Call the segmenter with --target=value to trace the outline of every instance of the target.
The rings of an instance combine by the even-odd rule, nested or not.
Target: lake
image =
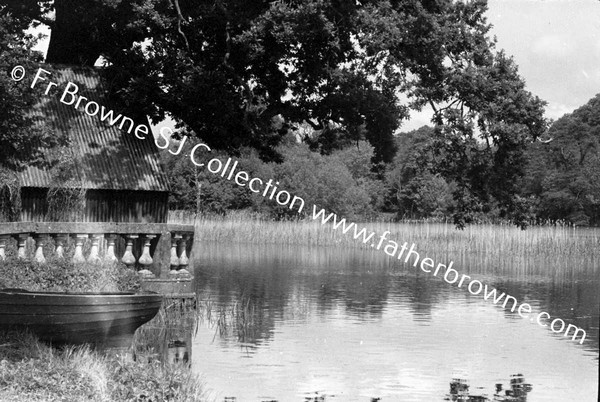
[[[308,247],[243,244],[223,245],[207,242],[195,242],[195,280],[202,319],[192,341],[191,365],[193,371],[200,374],[217,401],[428,401],[460,400],[459,395],[481,395],[493,400],[498,383],[501,395],[514,391],[514,384],[531,384],[516,391],[519,398],[495,400],[529,401],[598,401],[598,342],[599,276],[594,261],[577,260],[577,264],[587,264],[562,275],[545,275],[553,264],[568,266],[569,261],[539,256],[520,256],[492,257],[467,251],[423,250],[430,256],[442,261],[454,260],[454,268],[530,304],[536,312],[543,311],[586,329],[588,338],[582,343],[559,335],[491,302],[389,257],[381,251],[336,247]]]

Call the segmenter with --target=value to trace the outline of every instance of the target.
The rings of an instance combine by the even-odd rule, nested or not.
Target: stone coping
[[[118,223],[96,222],[0,222],[0,235],[12,235],[22,233],[51,234],[156,234],[160,234],[166,232],[180,232],[185,234],[189,233],[194,234],[194,225],[173,224],[163,223]]]
[[[193,281],[193,277],[189,276],[187,277],[165,278],[155,278],[143,279],[143,282],[154,283],[158,283],[175,284],[179,282],[191,282]]]

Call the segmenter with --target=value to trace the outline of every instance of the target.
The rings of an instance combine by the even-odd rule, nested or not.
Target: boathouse
[[[43,246],[51,236],[54,240],[57,253],[62,256],[63,246],[70,237],[76,244],[73,260],[80,262],[95,262],[102,259],[121,260],[128,265],[136,266],[148,276],[163,272],[176,273],[187,267],[194,227],[167,224],[169,187],[167,177],[159,159],[159,153],[151,133],[143,140],[117,125],[111,125],[61,101],[59,96],[49,94],[40,98],[32,113],[35,121],[49,129],[57,136],[66,138],[67,146],[59,149],[45,149],[46,159],[58,161],[58,169],[47,164],[31,164],[18,173],[21,192],[21,222],[0,224],[0,260],[5,258],[5,246],[10,236],[18,240],[18,254],[20,258],[29,258],[26,254],[27,239],[35,239],[35,259],[44,263]],[[108,108],[111,103],[101,77],[102,70],[93,68],[54,66],[47,78],[58,84],[57,91],[72,82],[78,86],[80,95]],[[57,194],[57,188],[62,190],[62,195],[76,194],[78,198],[75,208],[59,198],[53,203],[49,194]],[[91,240],[89,255],[83,255],[83,244]]]
[[[160,164],[158,150],[151,135],[142,140],[119,129],[118,125],[111,125],[60,101],[60,96],[52,95],[42,96],[34,111],[35,117],[56,135],[66,137],[69,143],[65,150],[70,154],[62,157],[70,162],[67,173],[72,183],[86,190],[83,211],[77,216],[61,216],[65,221],[99,222],[167,223],[169,186],[166,175]],[[29,165],[20,175],[22,213],[21,221],[43,222],[49,219],[48,189],[65,183],[57,183],[52,171],[41,165]],[[80,95],[101,105],[110,105],[98,70],[92,68],[64,67],[55,69],[48,78],[59,84],[57,92],[69,82],[78,84]]]

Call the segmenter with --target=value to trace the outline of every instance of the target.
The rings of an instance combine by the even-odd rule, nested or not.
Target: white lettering
[[[76,100],[75,95],[78,91],[78,89],[79,89],[77,85],[71,82],[69,82],[67,86],[66,86],[62,95],[60,99],[60,102],[65,104],[68,105],[72,105]],[[66,98],[67,95],[71,95],[71,100],[67,103]],[[73,88],[73,91],[70,91],[71,88]]]

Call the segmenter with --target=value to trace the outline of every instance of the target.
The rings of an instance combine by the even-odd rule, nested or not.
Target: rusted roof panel
[[[69,150],[77,167],[72,176],[86,188],[93,189],[169,191],[167,176],[160,164],[158,152],[151,133],[147,134],[147,140],[140,140],[134,136],[134,131],[127,132],[128,124],[124,125],[124,130],[119,129],[119,123],[112,126],[100,119],[99,114],[91,117],[83,111],[84,101],[78,109],[60,102],[60,97],[68,81],[79,85],[78,95],[84,96],[109,110],[113,110],[116,116],[122,113],[111,106],[105,96],[98,70],[91,68],[69,67],[61,67],[45,78],[60,85],[47,95],[42,96],[33,113],[35,118],[56,132],[66,134],[70,141]],[[29,166],[20,173],[21,187],[48,187],[52,179],[47,169],[40,166]],[[47,81],[36,84],[45,85]]]

